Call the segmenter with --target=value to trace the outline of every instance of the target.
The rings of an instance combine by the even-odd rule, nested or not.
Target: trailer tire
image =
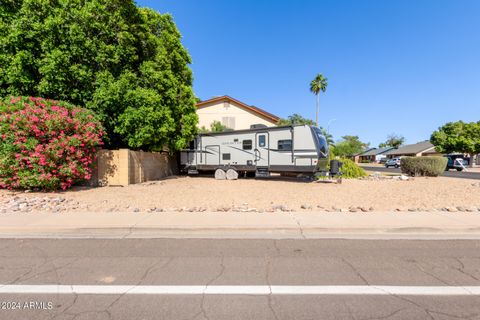
[[[216,180],[225,180],[226,178],[226,172],[222,169],[218,168],[220,169],[216,169],[214,176]]]
[[[237,180],[238,178],[238,173],[235,169],[231,169],[231,168],[226,171],[226,179],[229,180]]]

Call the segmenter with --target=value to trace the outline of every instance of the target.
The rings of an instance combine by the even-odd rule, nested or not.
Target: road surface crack
[[[382,320],[387,319],[394,316],[395,315],[400,312],[404,310],[406,310],[406,308],[401,308],[399,309],[394,311],[389,314],[388,314],[384,316],[370,318],[362,319],[365,320]]]
[[[367,285],[370,285],[366,278],[348,261],[344,258],[342,256],[341,260],[351,268],[357,276],[358,277]]]
[[[460,264],[460,268],[452,268],[467,276],[477,281],[480,281],[480,279],[473,275],[465,271],[465,267],[464,263],[459,259],[461,258],[455,258],[456,261]]]
[[[303,240],[304,239],[305,241],[306,237],[305,235],[302,227],[299,220],[294,216],[296,215],[291,214],[292,219],[294,220],[297,225],[299,229],[300,234]]]
[[[128,228],[128,232],[122,237],[121,238],[122,240],[128,237],[132,234],[134,230],[138,225],[139,224],[150,217],[151,215],[152,214],[147,214],[145,217],[139,220],[133,225]]]
[[[200,312],[196,313],[192,318],[192,319],[196,319],[197,317],[201,315],[204,319],[209,320],[209,318],[206,311],[205,306],[206,291],[210,285],[221,277],[224,273],[225,272],[224,257],[223,253],[220,254],[222,254],[221,258],[220,265],[221,268],[219,273],[212,279],[207,282],[203,290],[200,305]]]
[[[269,289],[269,293],[267,297],[268,301],[268,306],[275,319],[277,320],[279,319],[275,310],[272,303],[272,287],[270,281],[270,268],[271,262],[269,258],[267,256],[266,273],[266,281]]]
[[[129,292],[140,285],[146,278],[154,269],[157,265],[159,265],[162,260],[159,260],[154,263],[149,267],[148,267],[140,278],[140,280],[130,288],[124,292],[117,298],[106,307],[104,311],[108,312],[110,315],[110,309],[123,297]],[[171,258],[164,264],[167,265],[173,259]]]
[[[416,260],[412,259],[410,260],[406,261],[412,263],[413,263],[421,272],[437,280],[443,284],[448,285],[446,286],[452,285],[438,276],[424,269]]]

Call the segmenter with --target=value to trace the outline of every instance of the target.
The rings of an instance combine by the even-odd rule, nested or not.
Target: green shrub
[[[402,172],[411,176],[431,176],[435,177],[443,173],[447,165],[447,158],[443,157],[435,156],[429,156],[427,157],[405,157],[401,158],[401,168]]]
[[[344,178],[350,179],[351,178],[359,178],[367,176],[367,174],[364,169],[360,167],[353,161],[349,159],[343,158],[339,161],[343,163],[343,164],[340,170],[342,174],[341,177]]]

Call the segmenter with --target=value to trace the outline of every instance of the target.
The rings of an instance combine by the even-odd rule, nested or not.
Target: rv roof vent
[[[255,129],[266,128],[268,127],[264,124],[252,124],[250,127],[250,129]]]

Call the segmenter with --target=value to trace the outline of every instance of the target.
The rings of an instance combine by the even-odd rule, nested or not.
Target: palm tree
[[[311,81],[310,86],[310,91],[316,95],[316,125],[318,128],[318,123],[319,103],[319,95],[321,91],[325,93],[328,84],[327,81],[328,79],[323,76],[324,75],[320,73],[316,75],[316,77]]]
[[[320,130],[322,134],[325,138],[329,146],[335,145],[334,144],[334,140],[332,134],[329,133],[325,128],[321,127],[319,127]]]

